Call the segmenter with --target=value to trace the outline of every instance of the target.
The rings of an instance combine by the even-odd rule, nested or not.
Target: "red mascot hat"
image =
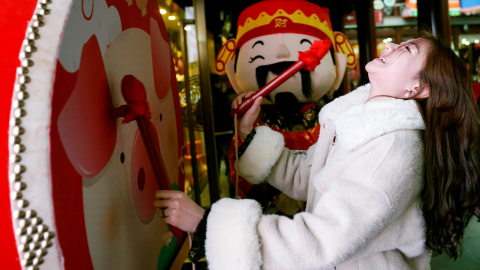
[[[253,38],[269,34],[286,33],[291,33],[306,34],[317,37],[320,39],[329,39],[334,42],[332,29],[328,9],[304,0],[264,0],[250,6],[243,11],[240,15],[237,22],[237,41],[236,48],[240,48],[245,42]]]

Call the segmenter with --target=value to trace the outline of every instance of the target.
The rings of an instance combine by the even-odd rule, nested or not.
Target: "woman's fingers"
[[[252,91],[249,92],[245,93],[243,93],[239,94],[234,100],[232,103],[232,109],[236,109],[242,104],[245,99],[256,93]]]
[[[155,194],[155,199],[170,199],[181,198],[186,194],[180,191],[174,190],[157,190]]]
[[[188,232],[193,232],[203,216],[204,209],[198,205],[183,192],[179,191],[165,190],[158,190],[155,195],[156,200],[153,203],[157,210],[157,215],[161,218],[163,223],[169,224]]]
[[[155,194],[155,199],[167,199],[171,196],[169,196],[170,192],[169,191],[171,190],[157,190]]]
[[[159,199],[154,201],[154,206],[157,208],[167,208],[168,206],[168,201],[163,199]]]
[[[242,93],[240,94],[233,100],[232,105],[232,109],[237,109],[240,104],[242,104],[244,97],[245,99],[246,93]]]
[[[157,214],[160,218],[164,219],[169,217],[168,212],[167,214],[168,208],[158,208],[157,210]]]
[[[245,94],[245,98],[247,98],[251,96],[255,93],[254,91],[250,91]]]
[[[158,208],[162,208],[175,207],[179,204],[178,203],[175,199],[181,198],[184,193],[179,191],[169,190],[157,190],[155,194],[154,206]]]
[[[260,105],[263,99],[263,97],[259,97],[255,99],[253,104],[251,108],[248,110],[246,114],[249,114],[250,117],[257,118],[260,112]]]
[[[157,214],[161,219],[162,217],[163,222],[168,223],[166,219],[167,218],[172,214],[172,210],[176,208],[177,203],[175,203],[175,197],[178,197],[177,191],[167,190],[158,190],[155,194],[155,199],[153,203],[154,207],[155,207],[159,210],[157,210]]]
[[[261,110],[260,105],[262,101],[263,97],[259,97],[254,100],[254,102],[247,112],[239,119],[238,130],[240,136],[244,139],[245,139],[248,134],[252,131],[253,127],[254,124]]]

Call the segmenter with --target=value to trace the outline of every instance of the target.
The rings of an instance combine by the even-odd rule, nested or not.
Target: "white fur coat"
[[[275,215],[262,215],[260,205],[252,200],[223,199],[214,204],[207,223],[206,253],[209,269],[363,269],[424,269],[428,267],[429,255],[425,248],[424,220],[421,212],[419,195],[423,184],[423,145],[421,135],[424,124],[415,102],[383,97],[367,100],[370,85],[365,85],[333,101],[321,110],[319,120],[322,128],[317,143],[305,151],[291,151],[284,147],[282,135],[264,126],[256,128],[257,133],[239,162],[239,174],[255,184],[265,180],[293,198],[307,202],[306,211],[295,215],[293,219]]]

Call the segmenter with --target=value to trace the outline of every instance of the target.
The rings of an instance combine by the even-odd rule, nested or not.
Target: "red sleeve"
[[[475,98],[475,102],[477,101],[480,96],[480,82],[476,83],[473,84],[473,89]]]

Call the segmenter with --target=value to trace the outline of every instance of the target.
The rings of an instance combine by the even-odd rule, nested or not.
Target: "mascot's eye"
[[[255,61],[255,60],[260,58],[261,59],[265,60],[266,59],[262,56],[258,55],[254,57],[252,57],[254,58],[250,57],[250,61],[247,63],[251,63]]]
[[[306,43],[310,43],[308,44],[312,45],[312,42],[310,40],[306,39],[302,39],[300,42],[301,45],[306,42]]]

